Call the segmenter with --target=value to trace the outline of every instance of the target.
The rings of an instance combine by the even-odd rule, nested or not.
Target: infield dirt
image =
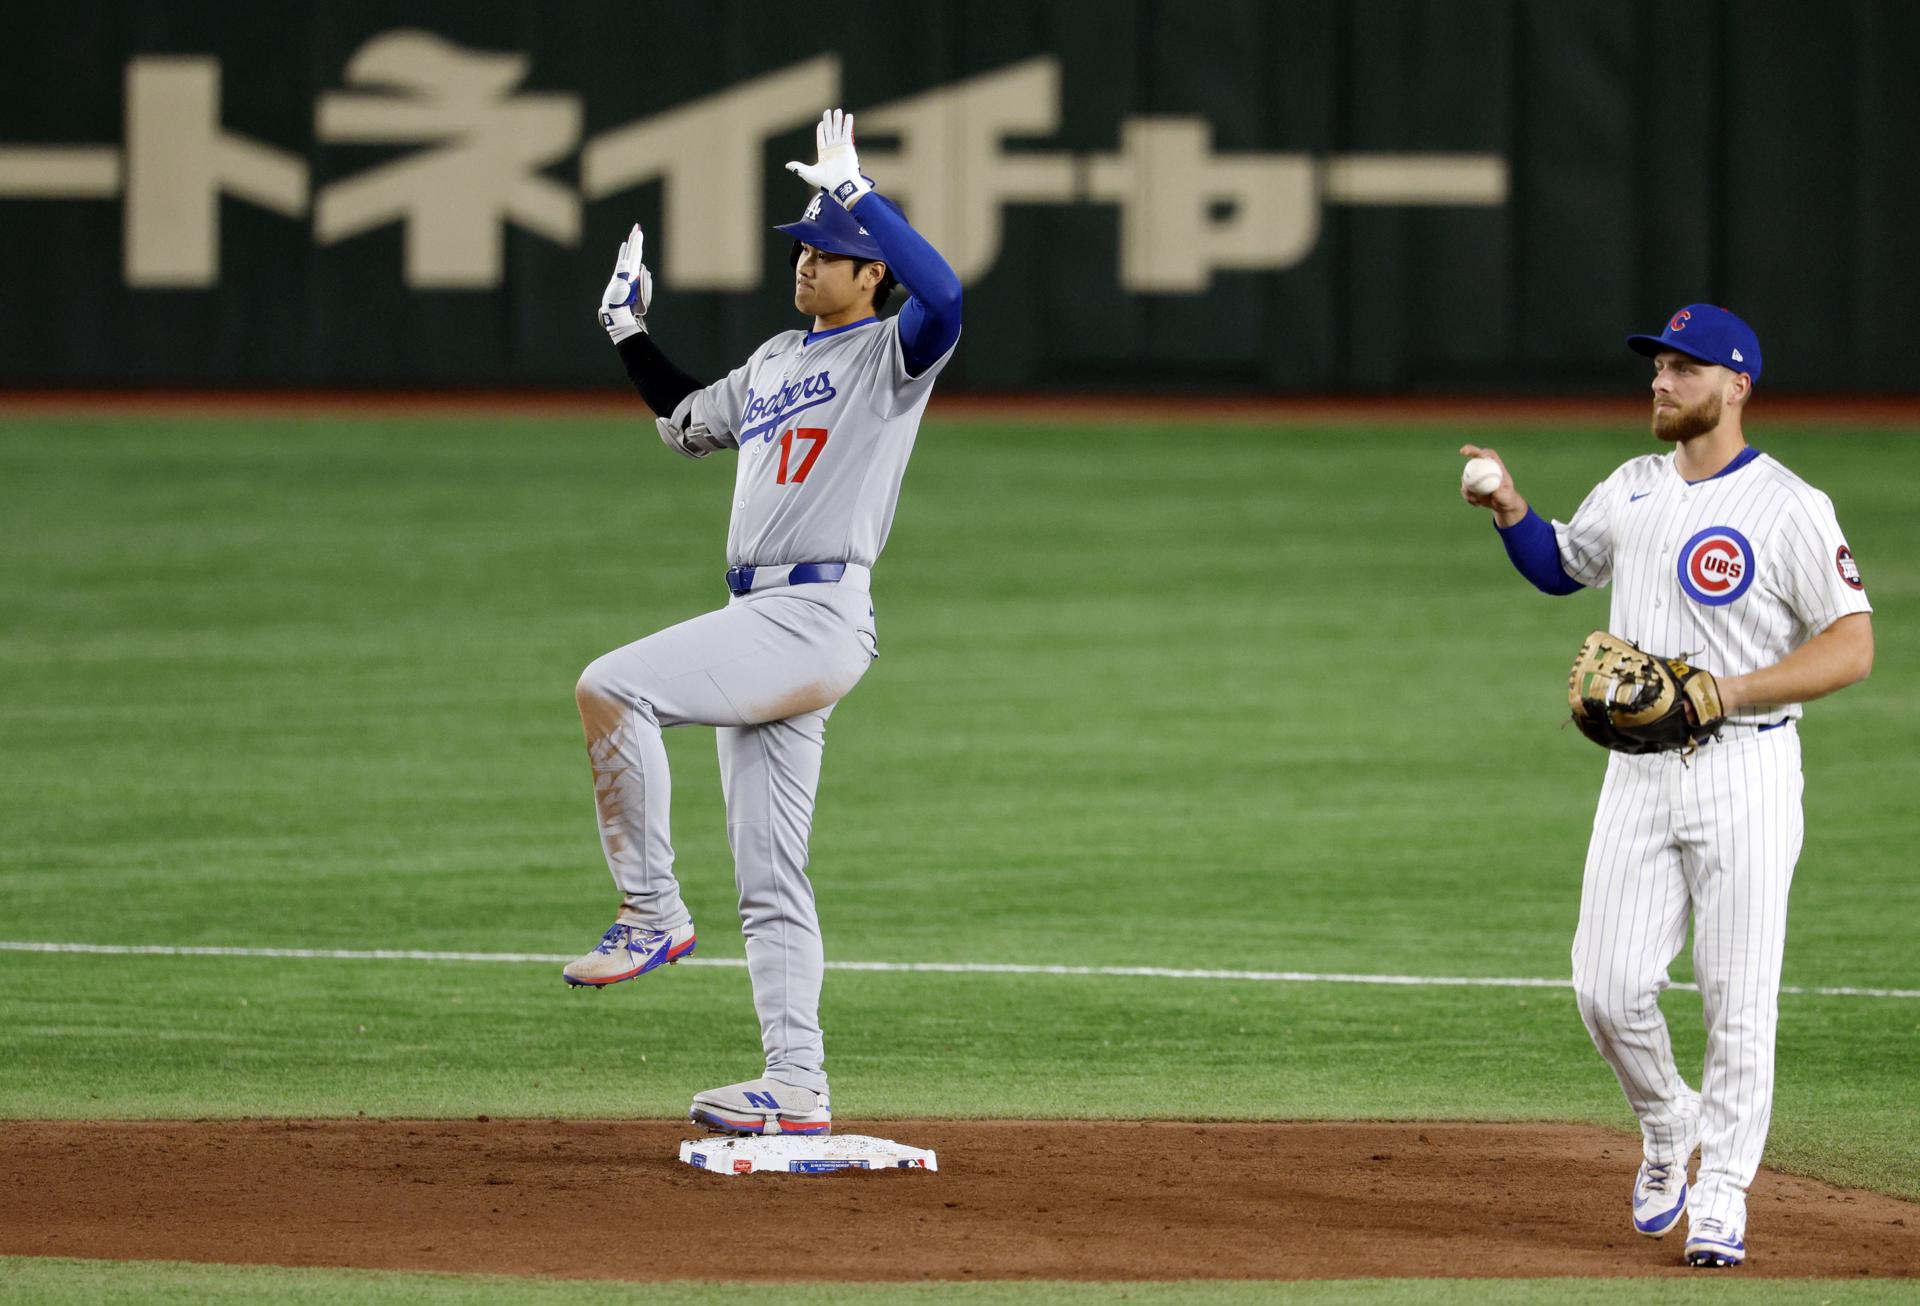
[[[392,1121],[0,1122],[0,1253],[651,1280],[1306,1279],[1378,1276],[1512,1277],[1683,1274],[1678,1233],[1656,1242],[1628,1230],[1627,1191],[1639,1155],[1631,1139],[1596,1128],[1527,1124],[845,1121],[836,1127],[937,1149],[941,1171],[726,1177],[699,1172],[676,1159],[688,1125],[654,1121],[479,1120]],[[1920,1204],[1763,1171],[1751,1192],[1748,1276],[1920,1276]]]

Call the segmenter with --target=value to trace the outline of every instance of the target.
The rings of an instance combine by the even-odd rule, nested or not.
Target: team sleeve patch
[[[1837,549],[1834,560],[1837,571],[1844,583],[1856,591],[1864,590],[1863,580],[1857,564],[1848,547],[1843,543]]]

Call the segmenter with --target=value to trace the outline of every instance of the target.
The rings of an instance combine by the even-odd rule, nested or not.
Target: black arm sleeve
[[[689,394],[705,388],[706,384],[689,376],[668,360],[645,330],[618,343],[617,349],[631,381],[649,408],[659,417],[670,417],[683,399]]]

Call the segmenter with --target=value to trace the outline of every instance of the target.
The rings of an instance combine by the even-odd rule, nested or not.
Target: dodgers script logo
[[[1680,550],[1677,565],[1678,580],[1684,592],[1697,602],[1710,606],[1722,606],[1736,601],[1748,590],[1754,578],[1755,566],[1754,552],[1747,539],[1732,527],[1710,527],[1695,534]]]
[[[750,387],[741,413],[739,441],[743,447],[757,437],[771,441],[775,430],[787,419],[802,411],[831,401],[838,396],[827,369],[801,379],[785,381],[779,390],[766,396],[758,396]]]

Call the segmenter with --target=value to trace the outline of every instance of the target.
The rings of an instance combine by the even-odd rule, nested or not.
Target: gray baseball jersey
[[[825,961],[808,866],[808,846],[828,716],[877,656],[877,629],[869,588],[872,565],[885,544],[921,416],[951,349],[918,377],[906,375],[896,317],[818,333],[791,331],[773,337],[729,376],[684,398],[672,416],[675,425],[705,424],[719,444],[740,450],[726,558],[731,565],[756,568],[751,587],[726,605],[606,654],[588,666],[576,688],[592,763],[603,852],[623,899],[620,921],[653,929],[675,930],[691,922],[676,879],[669,818],[670,778],[661,729],[690,723],[715,726],[746,953],[769,1077],[825,1095],[824,1045],[817,1012]],[[837,563],[827,581],[789,583],[794,564]]]
[[[1773,1098],[1775,1037],[1790,885],[1803,838],[1798,704],[1741,709],[1698,754],[1610,755],[1587,854],[1572,965],[1581,1015],[1641,1122],[1647,1161],[1684,1166],[1697,1142],[1701,1164],[1687,1201],[1688,1218],[1745,1230],[1747,1190],[1762,1158]],[[1747,449],[1715,477],[1689,484],[1678,473],[1672,453],[1633,458],[1592,491],[1569,523],[1554,523],[1562,566],[1584,585],[1613,587],[1609,629],[1661,655],[1679,655],[1719,675],[1743,674],[1772,665],[1843,616],[1870,610],[1862,581],[1828,498],[1769,456]],[[1690,926],[1709,1039],[1699,1093],[1680,1074],[1657,999]]]
[[[952,355],[951,349],[919,376],[907,376],[896,317],[816,333],[789,331],[771,338],[727,377],[685,398],[672,417],[676,425],[703,424],[740,450],[726,556],[730,565],[770,565],[818,561],[853,562],[872,567],[885,544],[919,423],[936,379]]]

